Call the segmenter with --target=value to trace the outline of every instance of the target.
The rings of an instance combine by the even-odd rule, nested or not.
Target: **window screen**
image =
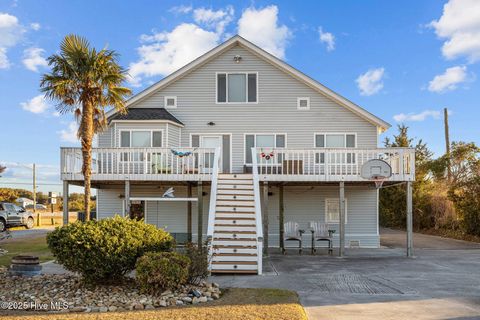
[[[244,74],[229,74],[228,77],[228,101],[231,102],[246,102],[246,75]]]
[[[121,133],[121,137],[120,146],[123,147],[130,147],[130,132],[128,131],[122,131]]]
[[[226,74],[218,74],[217,77],[217,102],[226,102]]]
[[[152,147],[162,147],[162,132],[160,131],[153,131],[152,134],[153,139],[152,142]]]

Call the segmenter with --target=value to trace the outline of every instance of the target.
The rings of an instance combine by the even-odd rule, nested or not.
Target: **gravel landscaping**
[[[2,309],[26,309],[32,311],[45,311],[50,312],[54,311],[69,312],[100,312],[132,310],[151,310],[164,307],[197,304],[220,299],[221,291],[217,284],[203,282],[198,286],[186,285],[173,292],[169,290],[153,295],[141,293],[137,285],[133,279],[128,279],[121,285],[105,285],[89,288],[83,285],[78,276],[66,274],[60,275],[42,275],[31,277],[10,276],[5,268],[0,273],[0,302],[13,302],[11,307],[2,306]],[[20,308],[13,303],[24,303]]]

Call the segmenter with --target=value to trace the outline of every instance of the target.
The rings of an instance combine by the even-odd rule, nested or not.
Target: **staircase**
[[[217,180],[211,182],[216,184],[216,197],[211,198],[216,204],[211,206],[209,223],[213,223],[210,247],[212,254],[210,268],[212,273],[246,273],[261,274],[262,264],[262,239],[259,207],[260,200],[259,196],[258,183],[252,174],[222,174],[218,173]],[[211,188],[213,193],[215,188]]]

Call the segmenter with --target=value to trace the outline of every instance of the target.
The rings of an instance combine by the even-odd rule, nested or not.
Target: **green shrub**
[[[188,281],[189,273],[190,259],[184,255],[174,252],[164,252],[160,253],[156,252],[149,252],[138,259],[136,266],[136,277],[142,291],[155,294],[167,289],[175,290]]]
[[[185,255],[189,258],[191,262],[189,270],[189,277],[188,282],[192,284],[197,285],[203,280],[207,278],[209,274],[208,265],[208,251],[206,246],[198,246],[191,243],[187,243],[185,250]]]
[[[77,222],[56,229],[47,235],[47,242],[50,249],[57,260],[61,264],[68,270],[79,273],[87,283],[111,283],[121,280],[125,274],[133,270],[137,259],[146,252],[151,251],[159,252],[171,250],[174,244],[174,240],[170,234],[152,225],[143,222],[115,216],[114,218],[105,219],[97,221]]]

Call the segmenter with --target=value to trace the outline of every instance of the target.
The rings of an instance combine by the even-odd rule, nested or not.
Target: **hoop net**
[[[383,185],[384,181],[388,178],[381,176],[372,176],[371,180],[375,183],[375,187],[376,189],[380,189]]]

